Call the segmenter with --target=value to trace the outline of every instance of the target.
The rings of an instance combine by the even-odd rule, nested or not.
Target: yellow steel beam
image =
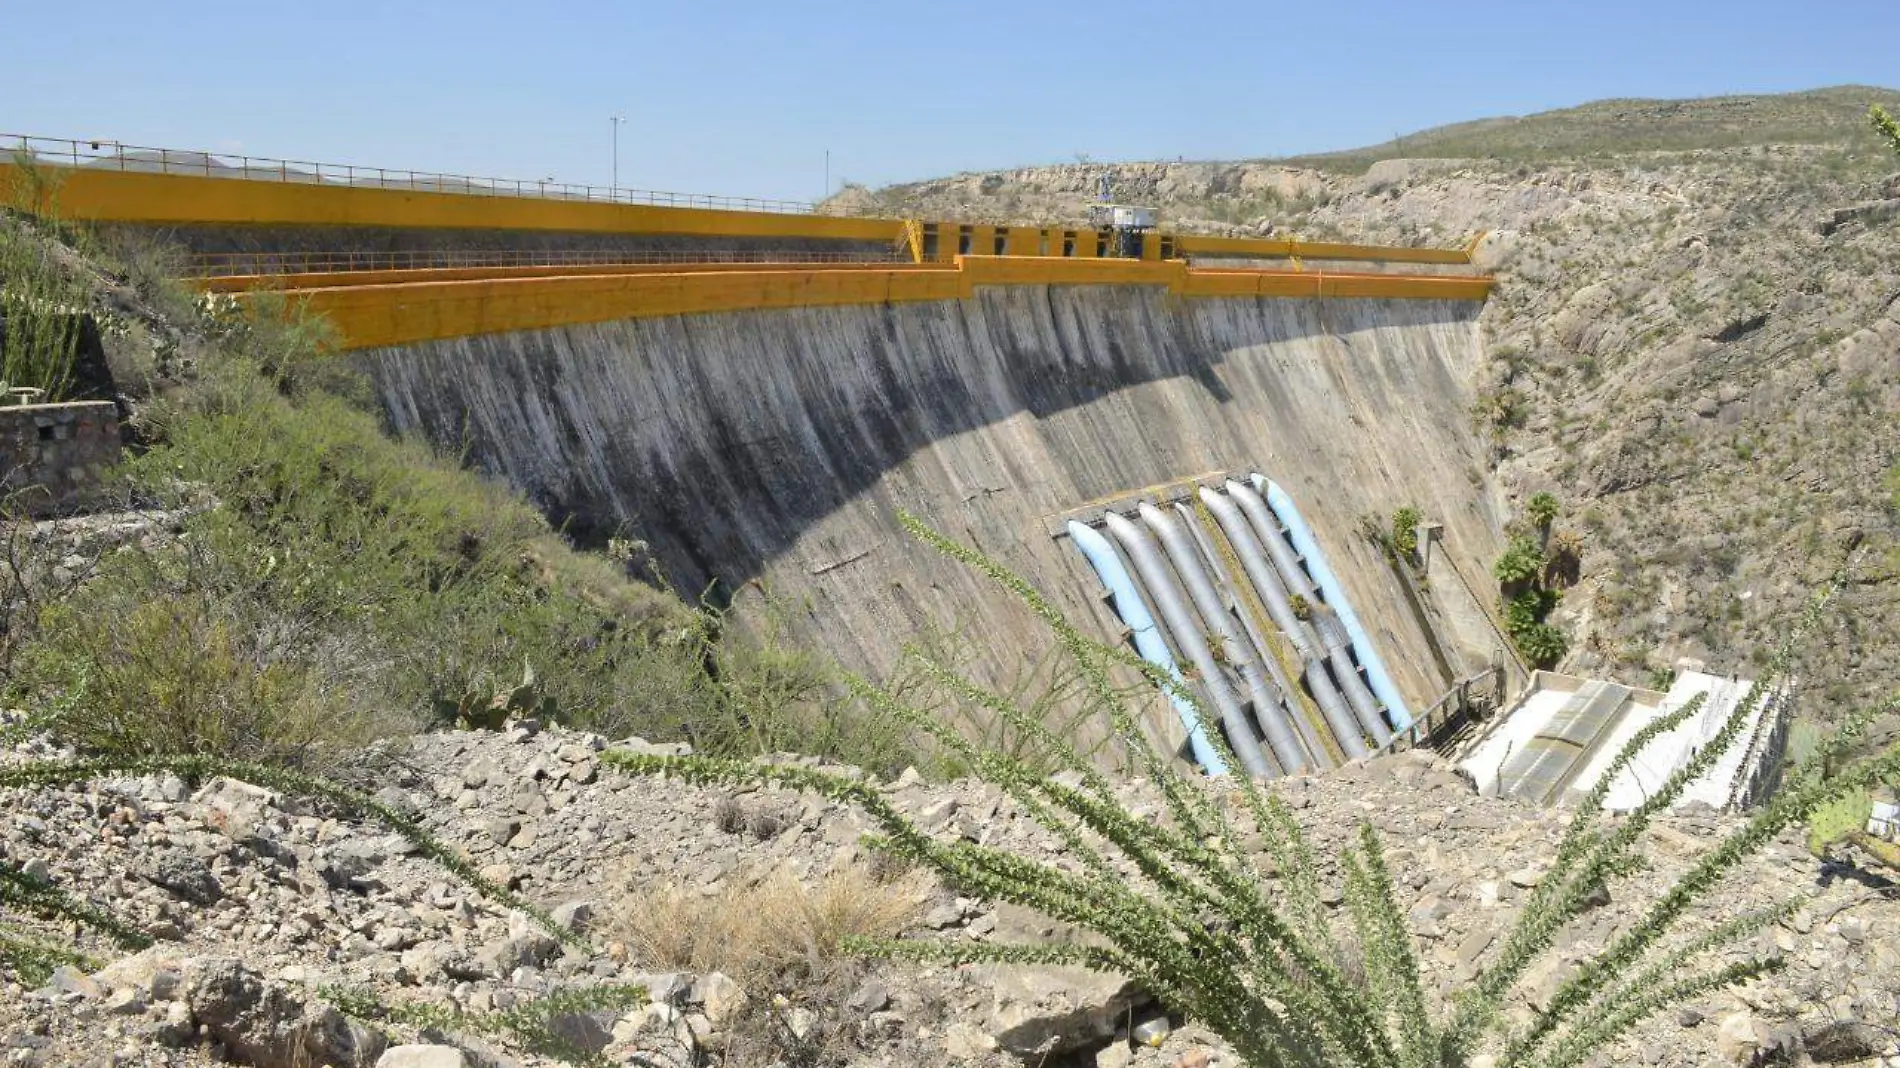
[[[579,232],[906,243],[919,250],[922,223],[912,226],[904,220],[633,204],[309,182],[290,182],[86,168],[55,168],[57,213],[68,220],[164,225],[309,226]],[[1471,263],[1471,249],[1414,248],[1261,238],[1234,238],[1181,234],[1172,236],[1177,256],[1465,265]],[[971,254],[991,255],[1000,230],[1009,255],[1042,255],[1036,227],[972,226]],[[959,223],[936,223],[945,257],[955,252]],[[1079,230],[1077,256],[1093,256],[1094,231]],[[0,163],[0,188],[19,188],[12,164]]]
[[[1276,271],[1201,271],[1177,261],[1081,260],[1052,257],[968,257],[949,265],[795,266],[709,270],[645,269],[606,273],[448,278],[362,285],[295,286],[295,277],[277,280],[288,298],[333,321],[346,349],[379,347],[518,330],[537,329],[634,318],[742,310],[968,299],[979,285],[1127,285],[1161,287],[1184,297],[1286,297],[1484,300],[1493,282],[1489,278]]]
[[[920,249],[921,223],[914,228],[905,220],[613,203],[552,198],[449,192],[82,168],[56,168],[56,203],[48,205],[68,220],[164,225],[312,226],[579,232],[906,243]],[[1471,263],[1471,249],[1414,248],[1259,238],[1234,238],[1181,234],[1172,236],[1177,256],[1465,265]],[[1044,251],[1033,227],[973,226],[971,254],[991,255],[1000,229],[1009,254],[1036,256]],[[945,260],[955,252],[959,223],[936,223]],[[1077,230],[1077,257],[1093,256],[1094,231]],[[12,164],[0,163],[0,188],[18,188]]]
[[[1464,265],[1471,262],[1470,249],[1418,248],[1301,241],[1296,239],[1232,238],[1182,234],[1174,237],[1176,254],[1187,256],[1270,259],[1369,261],[1426,264]]]

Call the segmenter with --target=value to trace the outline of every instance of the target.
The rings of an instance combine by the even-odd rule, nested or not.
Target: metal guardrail
[[[1447,727],[1455,725],[1478,707],[1489,707],[1495,721],[1504,701],[1505,672],[1501,666],[1492,666],[1458,680],[1427,707],[1405,730],[1396,732],[1378,752],[1382,753],[1399,752],[1423,746],[1432,741]],[[1468,749],[1468,744],[1458,748]]]
[[[808,202],[605,187],[541,180],[501,179],[466,175],[270,158],[129,145],[110,139],[64,139],[0,133],[0,150],[25,152],[35,163],[56,166],[294,183],[323,184],[488,196],[524,197],[674,207],[708,208],[791,214],[816,214],[816,205]]]
[[[645,250],[641,251],[533,249],[493,250],[422,249],[377,251],[194,252],[186,262],[186,277],[196,278],[394,270],[411,270],[728,263],[910,263],[910,255],[887,250],[846,252],[786,250]]]

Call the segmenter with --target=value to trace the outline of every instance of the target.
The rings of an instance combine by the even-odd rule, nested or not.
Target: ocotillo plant
[[[1427,991],[1378,836],[1368,823],[1338,858],[1350,935],[1340,938],[1321,907],[1320,870],[1292,813],[1269,789],[1244,777],[1212,781],[1185,774],[1149,744],[1110,672],[1136,670],[1198,709],[1188,689],[1120,649],[1089,640],[1028,584],[986,557],[903,516],[912,532],[949,555],[989,574],[1042,618],[1079,669],[1142,774],[1164,802],[1165,819],[1129,812],[1106,776],[1010,702],[940,665],[925,664],[944,685],[1042,739],[1067,774],[1046,777],[1005,756],[981,750],[947,726],[861,679],[852,688],[873,707],[928,732],[1059,840],[1076,871],[996,848],[933,836],[894,808],[875,785],[813,770],[695,757],[653,757],[609,750],[604,760],[623,769],[708,783],[776,783],[858,806],[880,828],[874,846],[930,867],[965,892],[1029,907],[1097,936],[1089,943],[1034,946],[924,939],[857,943],[866,954],[937,961],[1078,965],[1131,977],[1173,1009],[1222,1034],[1248,1065],[1452,1068],[1490,1050],[1499,1066],[1572,1066],[1667,1006],[1777,970],[1773,956],[1717,966],[1706,961],[1717,950],[1731,949],[1786,913],[1792,904],[1754,912],[1701,931],[1683,932],[1687,911],[1745,858],[1828,799],[1900,772],[1900,746],[1824,779],[1812,760],[1742,827],[1709,852],[1596,956],[1582,963],[1529,1025],[1513,1031],[1503,1010],[1506,996],[1596,895],[1635,868],[1642,833],[1741,737],[1778,691],[1796,643],[1790,641],[1706,745],[1620,822],[1599,819],[1611,782],[1649,743],[1701,711],[1696,700],[1640,730],[1581,802],[1551,864],[1490,965],[1442,1005]],[[1271,881],[1243,850],[1237,808],[1265,842],[1278,870]],[[1856,717],[1826,749],[1842,753],[1878,710]],[[1804,635],[1821,613],[1821,596],[1795,631]],[[1203,729],[1212,740],[1222,736],[1202,712]],[[1364,968],[1348,968],[1350,942]]]

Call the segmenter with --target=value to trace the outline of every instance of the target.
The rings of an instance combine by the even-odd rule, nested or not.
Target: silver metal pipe
[[[1272,777],[1273,771],[1239,702],[1206,641],[1198,620],[1183,598],[1178,579],[1148,533],[1142,527],[1111,511],[1105,517],[1105,525],[1129,559],[1177,646],[1196,669],[1223,722],[1228,742],[1246,773],[1258,778]]]
[[[1358,720],[1369,737],[1381,746],[1391,733],[1380,711],[1380,703],[1360,674],[1351,654],[1351,642],[1343,624],[1328,606],[1316,603],[1312,610],[1314,624],[1326,647],[1328,667],[1351,705]]]
[[[1193,603],[1209,629],[1210,636],[1219,642],[1227,663],[1232,664],[1248,688],[1254,704],[1254,714],[1282,770],[1289,775],[1305,768],[1305,756],[1283,713],[1279,695],[1264,673],[1233,617],[1228,613],[1192,541],[1177,520],[1146,502],[1138,508],[1143,521],[1158,536]]]
[[[1230,479],[1224,483],[1228,493],[1239,505],[1259,536],[1290,593],[1305,598],[1309,603],[1317,600],[1316,588],[1300,564],[1299,559],[1276,518],[1253,486]]]
[[[1390,734],[1380,714],[1380,704],[1357,671],[1350,652],[1350,639],[1343,626],[1321,599],[1280,524],[1254,486],[1228,479],[1225,485],[1265,547],[1290,594],[1302,597],[1308,608],[1307,626],[1321,648],[1336,684],[1349,704],[1364,736],[1380,742]]]
[[[1335,765],[1314,724],[1309,723],[1301,708],[1294,707],[1299,699],[1299,683],[1283,669],[1279,655],[1240,595],[1238,585],[1245,577],[1232,575],[1214,541],[1217,532],[1209,531],[1189,503],[1176,501],[1174,511],[1194,542],[1224,601],[1238,618],[1242,631],[1281,701],[1279,706],[1297,737],[1308,764],[1324,770]]]
[[[1348,760],[1364,756],[1367,752],[1360,724],[1323,666],[1323,659],[1306,624],[1294,613],[1285,586],[1266,557],[1262,545],[1234,500],[1205,486],[1200,491],[1201,499],[1226,533],[1275,625],[1287,636],[1302,664],[1302,675],[1337,744]]]

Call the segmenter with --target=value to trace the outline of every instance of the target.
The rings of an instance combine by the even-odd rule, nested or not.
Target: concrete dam
[[[1487,563],[1499,546],[1502,519],[1470,412],[1482,350],[1477,319],[1492,280],[1471,272],[1470,249],[1400,248],[1182,234],[823,215],[812,205],[694,202],[619,189],[533,190],[528,183],[243,159],[212,169],[208,157],[22,142],[59,166],[66,217],[159,234],[187,250],[199,287],[245,299],[263,289],[331,322],[345,355],[369,374],[392,430],[423,436],[515,486],[581,541],[636,537],[674,590],[734,604],[741,628],[771,613],[780,634],[874,678],[888,675],[911,642],[949,643],[974,679],[1008,693],[1039,674],[1051,636],[1006,590],[911,538],[895,517],[905,510],[1024,576],[1095,637],[1130,641],[1151,663],[1188,681],[1247,773],[1269,776],[1334,765],[1403,738],[1474,675],[1511,660],[1494,623]],[[1230,770],[1195,724],[1156,692],[1147,724],[1153,740],[1216,773]],[[1398,565],[1365,532],[1409,504],[1427,517],[1417,563]]]
[[[1009,565],[1106,639],[1124,628],[1066,525],[1196,497],[1197,487],[1261,474],[1296,501],[1372,644],[1356,660],[1381,659],[1391,674],[1385,724],[1366,719],[1366,742],[1320,739],[1305,755],[1364,753],[1446,687],[1423,629],[1379,551],[1356,530],[1360,517],[1415,503],[1443,526],[1439,560],[1481,582],[1499,530],[1470,419],[1470,377],[1480,357],[1475,303],[1419,300],[1175,299],[1153,289],[1109,286],[983,287],[968,301],[724,313],[598,323],[369,350],[361,353],[394,428],[466,450],[469,462],[504,477],[581,535],[626,531],[644,540],[677,590],[758,591],[786,610],[800,639],[875,677],[891,669],[906,643],[935,628],[962,636],[977,677],[999,684],[1020,677],[1049,636],[1028,611],[986,578],[910,539],[893,518],[900,508]],[[1489,663],[1498,641],[1456,579],[1438,584],[1459,675]],[[1186,731],[1161,714],[1156,736],[1180,747]],[[1301,763],[1281,752],[1269,771]]]

